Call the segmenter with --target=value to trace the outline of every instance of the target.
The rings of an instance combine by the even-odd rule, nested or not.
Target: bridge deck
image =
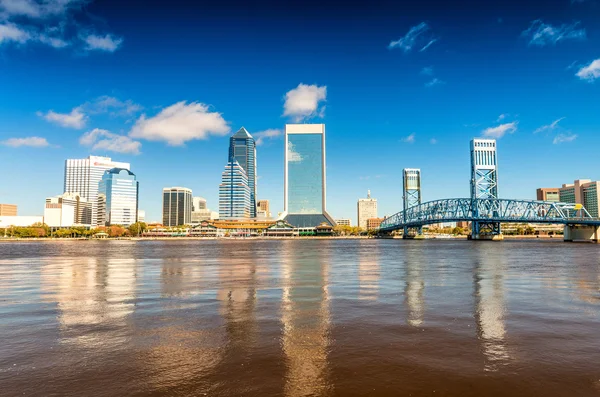
[[[583,206],[574,204],[528,200],[455,198],[432,201],[412,207],[386,218],[380,226],[380,231],[391,231],[406,228],[410,228],[439,223],[464,221],[488,223],[536,223],[578,225],[600,226],[600,218],[593,218]]]

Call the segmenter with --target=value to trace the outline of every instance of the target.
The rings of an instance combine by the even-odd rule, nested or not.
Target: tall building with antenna
[[[371,193],[369,189],[367,193],[367,198],[363,198],[358,200],[357,207],[357,220],[359,228],[367,229],[367,220],[373,218],[377,218],[377,199],[371,198]]]

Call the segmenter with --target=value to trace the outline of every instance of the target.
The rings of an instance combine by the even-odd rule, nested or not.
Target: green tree
[[[143,222],[136,222],[128,227],[128,230],[131,236],[137,236],[143,233],[147,228],[147,224]]]

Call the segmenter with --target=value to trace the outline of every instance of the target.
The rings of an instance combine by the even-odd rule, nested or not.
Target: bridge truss
[[[579,204],[573,204],[528,200],[521,200],[489,198],[482,199],[472,198],[455,198],[431,201],[414,206],[388,217],[380,225],[380,232],[389,232],[400,229],[421,227],[425,225],[449,222],[468,221],[479,225],[479,233],[486,234],[496,234],[500,223],[538,223],[576,225],[587,225],[600,226],[600,218],[593,218],[585,208]]]

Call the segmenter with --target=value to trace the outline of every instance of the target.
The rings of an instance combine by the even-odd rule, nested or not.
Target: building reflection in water
[[[102,258],[53,258],[51,262],[42,266],[42,288],[45,301],[57,302],[58,318],[63,343],[73,343],[86,348],[113,349],[128,341],[127,331],[128,317],[133,313],[136,283],[136,262],[132,259]]]
[[[506,308],[504,292],[504,276],[506,272],[506,266],[503,253],[489,250],[486,243],[479,243],[477,247],[477,254],[474,274],[475,302],[475,315],[478,337],[481,342],[485,360],[484,370],[489,371],[496,371],[510,359],[510,355],[506,345],[506,329],[505,324]]]
[[[407,321],[409,325],[415,327],[422,326],[425,308],[424,301],[424,282],[422,272],[423,259],[421,247],[411,247],[409,246],[405,253],[405,289],[404,293],[405,297],[405,303],[408,313]]]
[[[359,267],[358,271],[359,285],[359,299],[366,300],[377,300],[378,296],[380,275],[380,258],[379,245],[365,240],[358,240],[359,260]]]
[[[220,303],[220,313],[223,320],[229,344],[228,350],[237,354],[241,351],[250,352],[256,342],[258,330],[255,311],[257,303],[257,282],[256,259],[250,255],[243,259],[228,258],[227,265],[219,264],[218,269],[220,288],[217,293],[217,298]]]
[[[322,242],[316,251],[308,251],[299,257],[295,254],[302,251],[293,249],[291,245],[305,242],[286,241],[287,249],[283,249],[282,265],[283,285],[281,319],[283,328],[282,343],[287,369],[285,388],[285,396],[324,395],[330,387],[329,380],[328,357],[330,322],[329,294],[328,290],[329,262],[330,258],[328,242]]]

